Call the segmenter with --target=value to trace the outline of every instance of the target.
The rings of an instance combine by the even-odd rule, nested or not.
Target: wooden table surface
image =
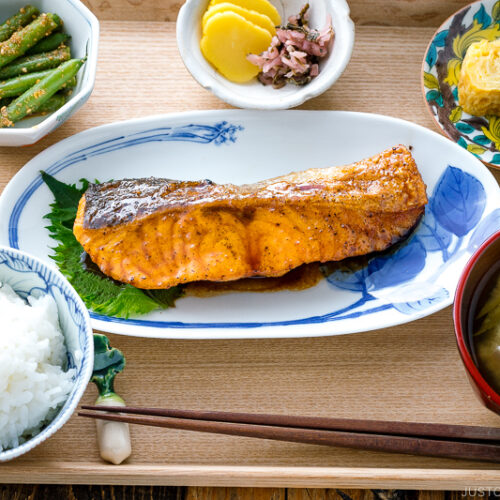
[[[217,487],[128,486],[55,485],[0,485],[0,500],[165,500],[472,500],[480,497],[493,499],[499,496],[499,489],[484,489],[456,491],[437,491],[363,489],[343,489],[333,488],[327,489],[259,488]]]
[[[363,334],[316,339],[217,341],[156,341],[110,336],[111,342],[127,354],[128,366],[117,387],[129,402],[139,405],[166,405],[189,408],[295,413],[348,417],[411,420],[499,426],[499,420],[475,399],[456,351],[450,308],[408,325]],[[284,490],[281,486],[354,488],[463,489],[469,486],[500,486],[498,465],[374,453],[271,442],[240,438],[171,431],[166,442],[165,431],[133,428],[134,454],[127,465],[116,467],[100,465],[93,438],[93,423],[74,418],[54,437],[21,459],[0,466],[0,483],[39,483],[37,487],[0,485],[0,499],[15,498],[117,498],[253,498],[329,498],[354,499],[452,498],[453,494],[371,490]],[[57,131],[34,146],[14,149],[0,147],[0,192],[13,175],[32,157],[59,140],[92,126],[153,114],[229,107],[199,86],[186,71],[177,52],[174,23],[179,4],[176,0],[85,0],[102,22],[96,87],[87,104]],[[468,2],[461,0],[350,0],[352,17],[356,24],[356,39],[353,57],[343,77],[326,93],[304,104],[300,109],[342,109],[388,114],[437,130],[424,105],[420,87],[420,64],[432,34],[445,18]],[[117,487],[83,486],[45,486],[41,483],[192,485],[191,489],[144,486]],[[95,400],[95,389],[89,386],[83,402]],[[274,486],[270,489],[239,489],[235,486]],[[208,485],[228,486],[223,488],[203,488]],[[156,459],[148,474],[143,471]],[[493,172],[500,183],[500,171]]]

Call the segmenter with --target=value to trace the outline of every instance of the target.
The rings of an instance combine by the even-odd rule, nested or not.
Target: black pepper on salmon
[[[193,281],[228,281],[255,276],[278,277],[304,263],[333,261],[384,250],[408,235],[423,215],[427,201],[426,188],[409,150],[401,145],[387,150],[373,157],[347,166],[308,170],[248,185],[215,184],[209,181],[187,182],[153,178],[120,180],[91,186],[81,199],[74,227],[75,236],[102,272],[116,280],[146,289],[161,289]]]

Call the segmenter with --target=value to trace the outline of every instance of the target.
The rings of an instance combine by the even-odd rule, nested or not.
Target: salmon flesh
[[[249,277],[278,277],[305,263],[334,261],[384,250],[407,236],[422,217],[427,202],[426,187],[409,150],[403,146],[396,146],[372,157],[347,166],[311,169],[247,185],[217,184],[210,181],[177,181],[158,178],[126,179],[91,185],[80,200],[74,227],[74,234],[94,263],[110,278],[145,289],[162,289],[194,281],[229,281]]]

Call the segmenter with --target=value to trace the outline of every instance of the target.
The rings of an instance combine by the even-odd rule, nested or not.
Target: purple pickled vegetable
[[[251,54],[246,57],[251,63],[257,65],[261,70],[258,76],[259,81],[265,85],[272,85],[276,88],[281,88],[289,81],[297,85],[304,85],[310,81],[319,74],[319,61],[327,55],[334,36],[330,15],[328,15],[325,27],[319,31],[308,27],[308,14],[309,4],[305,4],[298,15],[290,16],[287,25],[277,29],[276,34],[272,39],[270,47],[260,55]]]

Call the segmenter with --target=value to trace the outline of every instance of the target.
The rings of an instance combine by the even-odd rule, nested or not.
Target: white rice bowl
[[[9,285],[5,284],[0,287],[0,451],[16,447],[41,431],[43,427],[53,419],[62,405],[66,400],[74,385],[75,369],[66,370],[67,351],[59,324],[57,307],[53,298],[47,294],[38,298],[28,297],[28,303],[16,294]]]

